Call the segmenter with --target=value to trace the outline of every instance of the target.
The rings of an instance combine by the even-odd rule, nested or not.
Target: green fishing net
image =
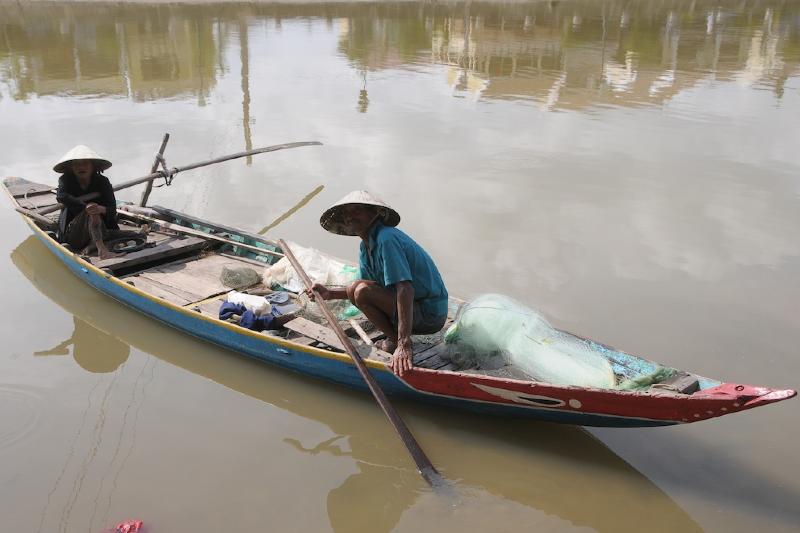
[[[450,359],[458,364],[490,369],[505,365],[512,366],[534,380],[561,385],[603,388],[613,388],[616,380],[610,361],[583,340],[554,328],[537,312],[506,296],[495,294],[484,294],[464,306],[455,322],[446,333],[444,339],[449,346]]]
[[[240,289],[253,286],[261,282],[261,276],[254,269],[247,267],[232,267],[224,266],[220,275],[220,281],[225,286],[234,289]]]

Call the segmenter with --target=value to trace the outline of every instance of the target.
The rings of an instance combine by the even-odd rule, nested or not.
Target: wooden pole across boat
[[[276,257],[283,258],[284,254],[260,247],[250,245],[203,231],[172,223],[138,213],[127,210],[123,206],[118,208],[118,212],[135,219],[148,222],[160,228],[188,235],[190,235],[231,245],[264,255],[270,255]],[[30,211],[22,213],[30,216]]]
[[[345,333],[319,294],[313,290],[313,283],[285,241],[279,238],[278,242],[285,256],[290,262],[307,287],[313,294],[318,306],[345,349],[355,363],[357,368],[379,405],[390,421],[411,455],[422,477],[435,489],[445,487],[444,480],[425,454],[409,429],[391,404],[357,352],[350,339]]]
[[[280,144],[236,153],[209,160],[173,168],[168,171],[158,171],[145,176],[124,182],[113,187],[114,192],[146,182],[150,182],[161,177],[167,178],[186,171],[230,160],[257,154],[305,146],[322,145],[322,143],[315,141],[308,142],[299,142]],[[64,206],[57,204],[34,211],[36,214],[43,215],[60,210]],[[85,202],[100,197],[99,193],[91,193],[80,196],[79,199]]]

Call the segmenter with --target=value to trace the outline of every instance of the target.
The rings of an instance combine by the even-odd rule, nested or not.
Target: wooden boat
[[[74,276],[31,234],[12,251],[10,259],[18,270],[39,292],[73,318],[74,331],[64,331],[72,345],[71,355],[58,352],[89,372],[110,372],[127,360],[132,347],[151,356],[141,363],[143,369],[158,362],[203,378],[327,429],[316,441],[289,428],[282,439],[295,453],[313,455],[330,453],[341,454],[340,444],[345,444],[348,456],[359,465],[339,487],[332,490],[327,501],[334,531],[356,531],[364,528],[360,517],[353,518],[350,495],[354,489],[362,496],[361,505],[381,505],[383,522],[370,524],[373,531],[388,531],[425,491],[396,489],[398,484],[414,483],[407,459],[401,454],[388,453],[379,443],[393,438],[376,413],[371,424],[362,416],[343,416],[343,412],[363,413],[373,401],[362,402],[353,394],[336,386],[321,391],[319,382],[306,376],[277,370],[264,364],[260,372],[250,364],[233,364],[221,350],[205,349],[189,338],[179,343],[181,333],[164,332],[169,338],[153,335],[153,327],[121,306],[87,286],[74,282]],[[443,418],[433,410],[420,409],[414,414],[439,428],[435,435],[425,434],[425,445],[438,457],[437,449],[447,454],[447,471],[457,476],[459,486],[480,487],[486,492],[600,532],[635,531],[654,516],[675,530],[687,533],[702,532],[700,526],[652,481],[580,426],[506,423],[500,418],[478,420],[454,412]],[[627,482],[615,484],[614,490],[598,491],[594,484],[587,483],[583,471],[607,470]],[[559,464],[578,457],[582,468],[559,468]],[[102,359],[98,345],[106,352],[116,353],[111,365]],[[552,458],[546,461],[520,459],[542,455]],[[135,400],[126,407],[135,413],[138,404]],[[608,513],[608,509],[625,508],[625,513]],[[141,377],[143,389],[150,380]],[[370,486],[368,496],[362,489]],[[648,498],[639,497],[644,490]]]
[[[155,224],[146,248],[103,261],[80,255],[57,241],[42,217],[22,215],[36,237],[78,277],[101,292],[145,314],[179,330],[244,355],[288,369],[360,389],[367,387],[331,329],[304,317],[290,321],[279,334],[255,332],[218,318],[218,311],[229,289],[219,281],[223,267],[271,265],[282,255],[278,245],[269,239],[161,207],[143,209],[120,205],[119,224],[134,226],[144,221]],[[348,333],[377,381],[387,394],[484,414],[524,417],[578,425],[620,427],[659,426],[694,422],[745,410],[794,397],[797,391],[722,382],[685,372],[670,381],[640,392],[555,385],[523,378],[511,368],[484,370],[477,368],[456,368],[444,355],[443,334],[414,338],[414,369],[400,378],[387,368],[388,355],[365,342],[354,327]],[[52,187],[18,178],[6,178],[2,184],[17,208],[35,210],[56,204]],[[618,379],[634,378],[652,372],[659,364],[583,338],[583,342],[608,358]],[[451,324],[462,301],[453,298],[446,328]],[[372,326],[362,318],[359,329],[370,331]]]

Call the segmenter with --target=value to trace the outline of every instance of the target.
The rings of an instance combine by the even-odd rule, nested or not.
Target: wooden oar
[[[301,277],[305,285],[313,294],[318,306],[345,349],[355,363],[357,368],[379,405],[390,421],[411,455],[422,477],[435,489],[445,487],[444,480],[429,460],[404,422],[392,406],[353,345],[349,337],[345,333],[319,294],[313,290],[313,284],[309,277],[284,240],[278,239],[278,243],[295,270]]]
[[[315,141],[309,142],[300,142],[280,144],[236,153],[201,162],[173,168],[166,172],[163,171],[155,172],[145,176],[124,182],[113,187],[114,192],[146,182],[150,182],[161,177],[171,177],[178,173],[230,160],[257,154],[304,146],[321,145],[322,143]],[[46,214],[60,210],[64,206],[57,204],[35,211],[39,215]],[[80,200],[85,202],[100,197],[99,193],[90,193],[79,197]]]

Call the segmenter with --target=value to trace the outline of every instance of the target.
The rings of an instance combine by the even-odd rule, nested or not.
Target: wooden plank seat
[[[49,185],[31,182],[23,178],[15,177],[9,177],[4,180],[4,184],[9,193],[16,199],[30,198],[32,196],[48,193],[54,194],[55,187]]]
[[[414,355],[412,360],[414,365],[419,367],[438,370],[454,370],[456,366],[446,359],[439,356],[446,348],[441,339],[443,332],[432,335],[414,337],[425,338],[428,342],[414,340]],[[304,318],[298,318],[287,323],[285,327],[301,335],[315,339],[339,351],[345,351],[334,331],[328,327]],[[350,327],[348,334],[363,357],[368,353],[366,357],[386,362],[391,361],[391,354],[373,347],[368,347]],[[378,333],[376,337],[383,336],[377,329],[369,333]]]
[[[45,192],[16,198],[16,199],[20,207],[31,210],[36,210],[57,204],[56,198],[55,194]],[[56,217],[60,214],[60,211],[55,213]]]
[[[174,262],[154,267],[138,273],[138,277],[156,281],[182,290],[195,295],[199,295],[195,302],[208,298],[214,295],[230,292],[230,288],[222,284],[220,277],[224,267],[241,266],[239,262],[234,259],[223,257],[213,254],[200,257],[193,257],[187,260]]]
[[[419,367],[437,370],[455,370],[456,367],[445,357],[441,355],[446,352],[448,348],[442,341],[416,353],[415,353],[412,360],[414,365]]]
[[[155,244],[138,251],[127,253],[119,257],[102,260],[98,258],[90,258],[91,262],[99,268],[109,269],[113,272],[125,270],[137,266],[171,258],[197,251],[207,245],[207,241],[196,237],[173,236],[163,239],[148,236],[148,241]]]
[[[220,277],[224,267],[234,268],[244,266],[252,268],[250,264],[233,257],[216,254],[210,254],[203,256],[194,256],[151,267],[124,277],[125,281],[133,281],[133,285],[155,286],[167,289],[183,298],[182,306],[190,306],[194,304],[204,303],[204,308],[210,315],[212,302],[203,302],[209,298],[229,292],[232,289],[222,284]],[[221,299],[213,311],[215,317],[217,313]]]
[[[179,306],[186,306],[203,298],[199,295],[187,292],[181,289],[164,284],[157,281],[148,279],[144,277],[136,276],[124,279],[127,283],[145,292]]]
[[[211,254],[203,256],[194,256],[171,261],[167,263],[158,265],[127,275],[122,278],[128,283],[152,295],[177,305],[195,310],[209,317],[218,318],[219,308],[224,300],[225,294],[232,289],[221,283],[220,276],[224,267],[255,267],[250,262],[231,256],[219,254]],[[155,235],[158,239],[166,240],[172,237],[167,235]]]
[[[314,339],[338,351],[343,352],[344,348],[339,339],[331,328],[317,323],[302,317],[298,317],[284,324],[284,327],[299,334],[304,337]],[[391,359],[391,355],[378,349],[374,346],[369,346],[359,339],[355,338],[350,338],[353,344],[363,358],[367,358],[387,362]]]

